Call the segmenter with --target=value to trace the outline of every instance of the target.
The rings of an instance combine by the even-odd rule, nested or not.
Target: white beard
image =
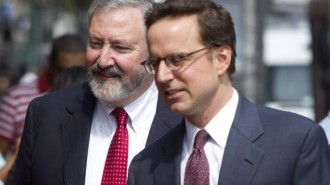
[[[102,79],[98,78],[90,69],[88,72],[88,76],[89,84],[91,88],[93,93],[98,99],[103,100],[107,102],[115,102],[120,101],[128,97],[132,94],[147,81],[149,74],[143,69],[133,75],[125,76],[123,74],[119,74],[116,79],[118,80],[114,81],[116,80],[109,81]]]

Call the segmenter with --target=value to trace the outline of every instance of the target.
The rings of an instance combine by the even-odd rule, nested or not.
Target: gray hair
[[[143,14],[144,14],[152,8],[152,5],[153,1],[151,0],[94,0],[91,4],[89,8],[87,13],[87,17],[88,25],[90,25],[92,17],[97,13],[102,10],[112,10],[122,8],[131,7],[136,8],[140,8]]]

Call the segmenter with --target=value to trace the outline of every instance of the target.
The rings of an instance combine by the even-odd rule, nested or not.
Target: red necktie
[[[107,157],[104,168],[102,180],[101,185],[125,185],[126,183],[127,170],[128,152],[128,132],[126,127],[126,123],[128,116],[123,108],[117,108],[112,112],[116,118],[117,124],[117,128],[115,133],[112,139],[108,152]]]
[[[184,185],[208,185],[210,184],[209,179],[209,166],[207,158],[203,148],[210,136],[204,129],[198,132],[195,137],[194,145],[194,149],[187,162],[186,168],[185,170]]]

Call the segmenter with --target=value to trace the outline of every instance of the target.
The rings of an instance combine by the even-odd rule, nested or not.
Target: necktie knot
[[[128,116],[128,115],[125,110],[121,107],[118,107],[114,109],[112,113],[113,113],[116,119],[117,124],[118,128],[119,126],[123,126],[126,127],[126,123]]]
[[[196,134],[194,144],[194,149],[199,149],[203,148],[207,141],[210,137],[206,130],[204,129],[201,130]]]

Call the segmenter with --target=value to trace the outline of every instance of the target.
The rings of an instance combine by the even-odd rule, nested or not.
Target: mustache
[[[90,71],[91,72],[94,74],[96,73],[107,76],[116,76],[123,77],[124,75],[122,71],[116,66],[110,66],[105,68],[101,68],[96,64],[95,64],[91,66]]]

